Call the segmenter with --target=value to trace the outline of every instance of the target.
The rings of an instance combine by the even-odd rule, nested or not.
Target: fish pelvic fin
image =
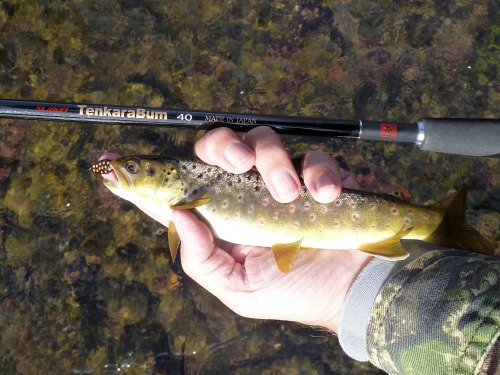
[[[433,233],[428,237],[424,241],[440,246],[463,249],[486,255],[492,255],[494,252],[493,246],[475,229],[468,224],[465,219],[465,212],[467,193],[467,187],[464,187],[441,201],[431,206],[444,211],[444,216],[442,221]]]
[[[400,240],[407,235],[412,231],[413,227],[405,228],[404,227],[393,236],[387,239],[374,243],[370,243],[364,244],[358,247],[358,249],[368,253],[382,259],[393,261],[403,260],[408,257],[409,253],[401,246]]]
[[[180,238],[175,227],[174,223],[170,220],[168,227],[168,245],[170,253],[172,258],[172,262],[174,263],[176,259],[176,257],[180,243]]]
[[[275,262],[280,272],[285,273],[289,273],[293,267],[295,260],[301,245],[302,239],[291,243],[281,244],[275,244],[271,246]]]

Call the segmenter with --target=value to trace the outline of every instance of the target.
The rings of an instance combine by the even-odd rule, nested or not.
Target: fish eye
[[[139,173],[140,167],[139,169],[139,164],[137,161],[133,160],[129,160],[126,164],[126,168],[128,172],[135,174]]]

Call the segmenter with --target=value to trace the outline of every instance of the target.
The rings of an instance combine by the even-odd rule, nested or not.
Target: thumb
[[[181,242],[181,260],[183,269],[186,273],[200,284],[213,293],[213,288],[222,283],[228,276],[234,268],[235,264],[235,260],[227,253],[215,245],[213,235],[207,225],[197,218],[195,214],[187,210],[174,210],[172,217],[175,226],[179,235]]]

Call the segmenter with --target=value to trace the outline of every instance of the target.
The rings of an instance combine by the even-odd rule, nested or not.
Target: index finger
[[[232,173],[244,173],[253,167],[255,160],[255,152],[246,144],[231,130],[227,128],[217,128],[203,135],[195,144],[194,149],[195,155],[207,163],[212,165],[216,165]]]

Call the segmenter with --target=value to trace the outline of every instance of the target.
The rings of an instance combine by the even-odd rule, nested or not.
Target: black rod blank
[[[422,150],[466,155],[498,157],[500,153],[500,119],[423,119],[415,123],[399,123],[387,121],[338,120],[309,117],[296,117],[184,110],[163,109],[159,108],[48,102],[0,99],[0,117],[53,121],[74,121],[82,123],[91,122],[131,125],[190,128],[197,130],[209,130],[216,127],[226,126],[236,131],[244,132],[258,126],[268,126],[281,134],[352,138],[366,140],[414,143]]]

